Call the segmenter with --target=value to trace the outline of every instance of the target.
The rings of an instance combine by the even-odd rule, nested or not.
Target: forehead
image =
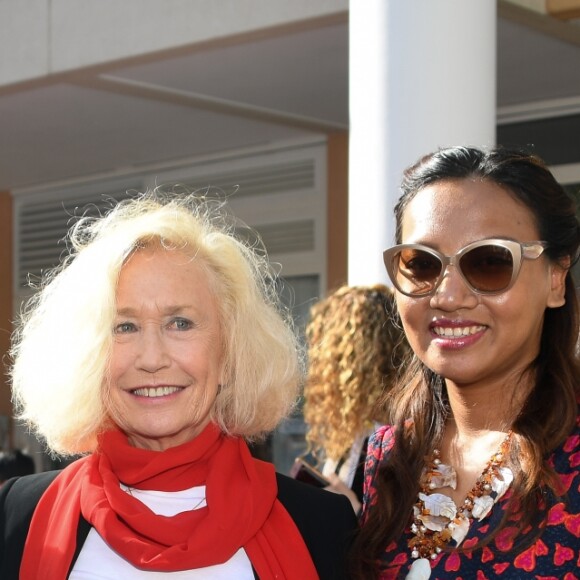
[[[122,267],[119,276],[117,287],[117,298],[121,301],[125,298],[137,296],[147,296],[157,294],[159,300],[171,296],[187,297],[191,295],[212,294],[212,278],[205,263],[197,256],[192,256],[182,250],[154,247],[138,249],[130,256]]]
[[[509,191],[490,181],[478,179],[462,179],[441,181],[427,186],[418,192],[405,209],[402,218],[402,243],[428,243],[442,249],[451,247],[456,250],[471,242],[492,237],[509,238],[521,241],[537,240],[539,233],[533,213]]]

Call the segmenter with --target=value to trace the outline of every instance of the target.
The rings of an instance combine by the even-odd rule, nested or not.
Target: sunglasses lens
[[[459,262],[462,273],[472,286],[478,291],[491,293],[501,291],[508,287],[511,281],[514,267],[514,259],[512,253],[508,249],[498,245],[491,244],[477,247],[463,255]]]
[[[395,257],[395,281],[397,286],[403,292],[412,295],[421,295],[428,294],[433,288],[442,271],[442,264],[438,257],[430,253],[420,249],[404,249],[397,253]]]

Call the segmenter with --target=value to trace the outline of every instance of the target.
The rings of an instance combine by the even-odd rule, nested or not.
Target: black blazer
[[[346,554],[357,525],[356,517],[350,503],[346,497],[322,490],[294,480],[277,473],[278,497],[296,524],[309,550],[321,580],[335,580],[347,578],[346,565]],[[25,542],[33,513],[42,494],[59,472],[51,471],[12,479],[5,483],[0,490],[0,579],[5,580],[18,580],[18,574]],[[90,530],[90,524],[81,516],[77,530],[77,542],[73,565],[76,560]]]

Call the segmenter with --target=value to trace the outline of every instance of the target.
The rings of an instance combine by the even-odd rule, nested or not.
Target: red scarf
[[[310,555],[294,522],[277,498],[275,471],[272,465],[252,458],[243,439],[225,436],[211,423],[191,442],[160,452],[140,449],[130,446],[125,435],[118,431],[108,431],[99,438],[99,451],[75,462],[62,471],[45,491],[33,515],[20,570],[20,578],[66,580],[74,556],[78,523],[81,515],[93,526],[109,546],[139,569],[162,571],[188,570],[223,563],[230,559],[240,547],[244,548],[259,577],[263,579],[313,579],[318,577]],[[172,517],[159,516],[120,488],[119,481],[133,488],[163,491],[177,491],[205,484],[207,507],[178,514]]]

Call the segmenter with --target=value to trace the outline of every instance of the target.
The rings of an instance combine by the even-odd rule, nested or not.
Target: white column
[[[496,2],[490,0],[354,0],[350,4],[350,53],[349,230],[348,278],[351,285],[387,282],[382,260],[382,250],[394,243],[393,207],[400,195],[399,186],[403,170],[421,156],[438,148],[457,144],[489,147],[495,144],[496,97]]]

